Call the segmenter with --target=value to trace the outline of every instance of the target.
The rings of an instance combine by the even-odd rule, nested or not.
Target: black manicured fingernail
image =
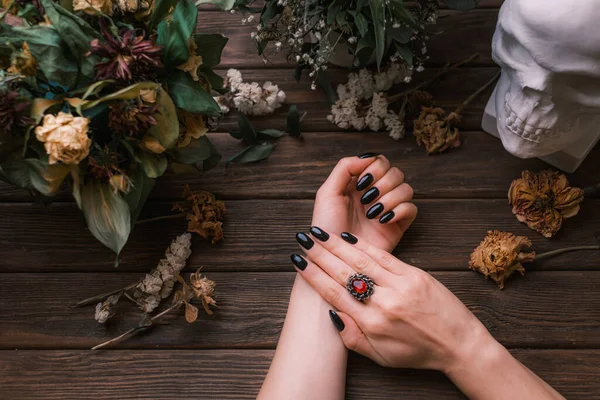
[[[357,182],[356,189],[357,191],[361,191],[365,189],[373,182],[374,178],[372,174],[368,173],[358,180],[360,181]]]
[[[291,260],[294,265],[299,269],[303,272],[308,264],[306,260],[302,257],[301,256],[296,254],[292,254],[291,256]]]
[[[342,239],[351,244],[356,244],[358,241],[358,239],[353,235],[347,232],[342,232],[341,235]]]
[[[379,219],[380,224],[384,224],[388,222],[394,218],[395,214],[393,211],[390,211],[386,213]]]
[[[327,241],[329,238],[330,237],[329,234],[319,228],[315,226],[314,226],[310,228],[310,230],[311,234],[318,239],[323,242]]]
[[[344,323],[336,312],[332,310],[329,310],[329,315],[332,322],[336,329],[340,332],[344,330],[345,329],[345,325]]]
[[[368,158],[377,157],[379,154],[380,153],[368,152],[359,156],[360,159],[364,159]]]
[[[365,192],[361,198],[361,204],[365,205],[370,203],[376,199],[379,195],[380,194],[379,190],[375,187],[374,187]]]
[[[378,203],[373,206],[367,211],[366,216],[368,219],[372,219],[378,216],[384,209],[384,208],[383,204],[379,203]]]
[[[296,235],[296,239],[299,244],[304,248],[307,250],[309,250],[314,246],[314,242],[309,236],[302,232],[298,232]]]

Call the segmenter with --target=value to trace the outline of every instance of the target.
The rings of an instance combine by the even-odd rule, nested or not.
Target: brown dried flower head
[[[190,37],[188,41],[189,57],[187,61],[179,66],[177,68],[185,72],[188,72],[194,81],[199,81],[199,76],[197,72],[198,68],[202,65],[203,61],[202,56],[196,54],[197,46],[193,37]]]
[[[193,139],[198,139],[207,133],[208,129],[206,123],[201,115],[193,114],[183,110],[177,110],[179,125],[180,136],[177,143],[177,147],[180,148],[184,147],[190,144]]]
[[[216,306],[216,301],[212,297],[214,294],[216,283],[204,276],[200,272],[200,268],[196,272],[191,274],[190,279],[190,283],[195,295],[195,297],[201,299],[203,306],[208,316],[213,314],[212,310],[210,310],[209,306]]]
[[[99,323],[106,323],[108,319],[114,315],[112,307],[117,304],[120,298],[121,294],[119,293],[106,298],[104,301],[97,304],[95,310],[95,320]]]
[[[459,130],[453,124],[460,121],[461,118],[459,114],[452,112],[447,117],[441,108],[423,107],[418,119],[414,121],[414,134],[419,146],[424,145],[428,154],[441,153],[450,148],[458,147],[460,145]]]
[[[9,73],[25,75],[26,76],[36,76],[37,72],[37,62],[35,58],[30,51],[29,47],[27,42],[23,42],[21,50],[14,52],[11,57],[11,66],[7,70]]]
[[[546,170],[539,173],[535,173],[523,170],[521,178],[513,181],[508,193],[509,204],[513,206],[512,211],[520,222],[526,223],[530,229],[537,231],[547,238],[551,237],[559,231],[562,225],[563,219],[575,216],[580,208],[580,204],[584,197],[582,189],[571,187],[565,175],[551,170]]]
[[[487,278],[491,278],[497,283],[499,288],[503,289],[505,280],[509,278],[514,271],[518,271],[524,276],[525,270],[521,263],[526,262],[532,262],[535,258],[535,252],[526,253],[521,251],[525,248],[531,246],[531,242],[527,237],[521,236],[516,236],[510,233],[498,231],[488,231],[487,236],[473,252],[470,257],[469,267],[472,269],[481,273]]]
[[[208,192],[201,191],[197,192],[192,192],[187,184],[184,189],[184,197],[187,203],[181,204],[176,204],[172,209],[183,213],[187,213],[186,218],[188,221],[188,232],[194,232],[206,239],[212,238],[213,245],[224,238],[222,228],[224,216],[226,209],[223,202],[216,200],[215,196]]]

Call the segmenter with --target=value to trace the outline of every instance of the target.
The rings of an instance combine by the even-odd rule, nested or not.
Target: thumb
[[[385,361],[378,355],[365,335],[351,317],[343,313],[330,310],[329,314],[333,324],[340,333],[340,335],[345,346],[349,349],[369,358],[381,365],[385,365]]]

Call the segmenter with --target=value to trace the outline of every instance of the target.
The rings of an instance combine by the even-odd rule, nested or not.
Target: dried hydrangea
[[[493,231],[488,231],[487,235],[481,243],[473,252],[470,257],[469,267],[474,270],[483,274],[486,278],[490,278],[495,281],[500,289],[503,289],[505,280],[509,278],[512,273],[516,271],[524,275],[525,271],[522,263],[527,262],[532,262],[535,258],[535,252],[523,252],[523,249],[531,246],[531,242],[527,237],[521,236],[516,236],[510,233],[495,230]]]
[[[562,225],[563,219],[573,217],[579,212],[580,204],[584,197],[584,193],[582,189],[571,187],[565,175],[551,170],[546,170],[539,173],[534,173],[530,171],[523,171],[521,177],[513,181],[508,192],[509,203],[513,206],[512,211],[520,222],[526,223],[529,228],[534,230],[549,238],[558,232]]]
[[[441,153],[450,148],[454,148],[460,146],[460,134],[458,128],[454,127],[455,123],[460,121],[460,115],[454,112],[446,116],[444,111],[440,108],[423,107],[418,119],[414,121],[414,134],[419,146],[424,145],[428,154]]]
[[[159,306],[161,300],[167,298],[171,293],[175,283],[180,273],[186,265],[187,260],[191,254],[191,233],[186,233],[175,238],[165,252],[165,258],[160,260],[158,266],[145,276],[136,286],[133,295],[138,303],[141,310],[146,313],[150,313]]]
[[[264,115],[272,113],[284,103],[286,96],[284,91],[280,90],[278,86],[269,81],[265,82],[262,87],[256,82],[247,83],[243,81],[242,76],[240,71],[235,69],[228,69],[224,86],[229,89],[229,92],[221,96],[215,97],[215,99],[220,106],[223,113],[228,113],[232,107],[247,115]]]
[[[223,239],[222,225],[226,209],[223,202],[216,200],[215,196],[208,192],[203,191],[193,192],[190,189],[188,184],[184,189],[184,197],[186,202],[182,204],[176,204],[173,209],[185,214],[188,221],[188,232],[194,232],[206,239],[212,238],[213,244]]]
[[[88,156],[92,140],[88,136],[88,127],[90,120],[87,118],[74,116],[60,111],[57,116],[49,114],[45,115],[42,126],[36,127],[35,132],[37,140],[43,143],[49,158],[49,163],[54,164],[60,161],[66,164],[77,164]]]

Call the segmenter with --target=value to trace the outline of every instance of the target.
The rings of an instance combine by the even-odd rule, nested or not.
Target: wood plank
[[[394,253],[407,262],[428,270],[465,270],[468,264],[469,254],[483,239],[488,229],[499,229],[530,237],[533,242],[533,249],[539,253],[565,247],[594,243],[594,236],[600,234],[600,199],[586,199],[579,215],[565,222],[563,230],[552,240],[546,239],[517,221],[505,200],[418,200],[419,216]],[[56,204],[50,207],[31,206],[24,204],[0,205],[0,252],[3,256],[0,266],[1,272],[114,271],[114,255],[97,241],[84,229],[84,220],[75,204]],[[299,250],[294,238],[295,232],[307,230],[311,220],[313,202],[309,200],[261,201],[233,201],[226,201],[228,212],[224,228],[226,241],[214,246],[196,236],[190,268],[203,266],[208,271],[288,271],[288,254]],[[186,225],[182,218],[138,225],[121,255],[118,271],[145,272],[161,258],[170,240],[183,231]],[[535,270],[555,270],[600,269],[600,254],[584,251],[557,257],[530,267]],[[151,204],[147,208],[148,216],[171,215],[169,203]]]
[[[103,352],[46,350],[48,351],[0,351],[0,388],[7,399],[84,399],[95,398],[120,400],[138,398],[166,399],[181,398],[233,400],[255,399],[274,353],[270,350],[152,351],[109,351]],[[381,368],[363,357],[352,355],[349,362],[346,400],[397,400],[400,394],[403,399],[465,399],[444,375],[434,372]],[[513,355],[571,400],[597,399],[600,388],[600,351],[518,350]]]
[[[495,29],[498,13],[498,9],[477,9],[467,12],[460,12],[448,10],[441,10],[437,24],[428,26],[431,33],[431,38],[428,44],[429,65],[442,65],[448,62],[453,63],[464,59],[478,51],[482,56],[478,62],[482,65],[494,65],[491,55],[491,41]],[[198,19],[198,31],[205,33],[220,33],[228,37],[229,41],[223,52],[221,67],[249,68],[260,68],[266,66],[257,53],[256,43],[250,38],[250,33],[256,29],[256,25],[242,25],[240,14],[201,12]],[[292,69],[296,66],[292,63],[288,63],[285,58],[285,54],[281,52],[268,57],[267,67],[287,68]]]
[[[511,348],[598,348],[600,344],[600,322],[597,317],[597,311],[600,307],[600,272],[585,272],[529,271],[524,278],[518,277],[509,281],[503,291],[498,290],[493,283],[474,272],[436,272],[432,274],[457,295],[475,314],[501,343]],[[135,325],[140,317],[140,312],[124,298],[117,308],[117,317],[105,326],[94,321],[94,306],[74,309],[68,306],[85,298],[126,286],[141,278],[144,274],[112,273],[16,274],[1,274],[0,285],[3,300],[0,304],[0,314],[3,318],[0,328],[0,349],[58,348],[67,349],[86,349],[117,336]],[[217,273],[207,272],[207,276],[217,282],[216,298],[219,307],[211,318],[202,312],[199,321],[191,325],[186,323],[181,310],[164,318],[169,324],[119,344],[119,348],[175,349],[222,348],[274,348],[282,326],[295,273]]]
[[[443,155],[427,156],[410,135],[398,142],[381,133],[306,133],[303,141],[285,137],[267,160],[257,163],[226,166],[224,161],[216,168],[204,174],[178,175],[167,174],[159,179],[151,197],[156,200],[178,199],[185,183],[193,188],[208,190],[225,199],[276,199],[291,198],[312,199],[319,188],[340,158],[372,151],[384,154],[390,159],[393,165],[402,169],[418,198],[505,198],[507,190],[512,180],[520,176],[522,169],[537,171],[548,168],[548,164],[538,159],[520,160],[504,150],[499,140],[483,132],[463,132],[461,136],[462,146]],[[576,173],[569,176],[571,184],[582,187],[597,183],[600,179],[600,144],[591,153]],[[227,159],[244,148],[240,143],[226,134],[210,134],[211,139]],[[0,188],[0,202],[21,201],[30,201],[29,195],[24,191],[1,183]],[[72,201],[69,193],[58,199]]]

